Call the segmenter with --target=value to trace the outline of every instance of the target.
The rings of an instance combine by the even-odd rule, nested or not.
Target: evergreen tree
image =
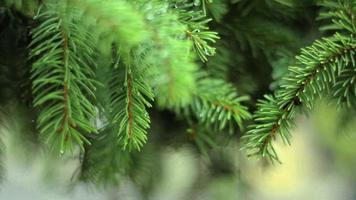
[[[279,161],[273,146],[273,140],[279,136],[285,143],[290,143],[290,131],[295,125],[294,120],[297,113],[310,110],[320,96],[335,100],[340,107],[356,108],[355,60],[356,44],[356,0],[323,0],[319,1],[297,0],[91,0],[4,0],[0,2],[1,22],[0,44],[1,106],[5,114],[14,101],[26,107],[28,121],[35,120],[34,132],[38,145],[44,144],[54,154],[72,154],[79,146],[81,163],[79,180],[108,184],[118,184],[123,176],[127,176],[149,188],[149,181],[140,180],[140,173],[150,174],[150,170],[155,170],[150,162],[160,150],[159,146],[168,145],[167,137],[174,138],[176,144],[192,143],[202,155],[209,157],[209,149],[219,146],[219,142],[242,136],[242,146],[249,154],[268,158],[273,161]],[[272,93],[258,100],[265,93]]]

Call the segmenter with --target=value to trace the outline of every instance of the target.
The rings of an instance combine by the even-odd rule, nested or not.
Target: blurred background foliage
[[[117,186],[98,187],[94,185],[74,182],[81,164],[75,155],[58,158],[48,155],[48,152],[29,142],[19,142],[18,137],[22,137],[26,130],[21,119],[22,113],[18,111],[14,113],[16,120],[9,119],[5,124],[13,129],[2,128],[3,142],[6,148],[2,158],[3,171],[5,175],[2,180],[0,199],[52,199],[57,200],[78,199],[126,199],[130,200],[153,199],[188,199],[215,200],[219,199],[236,200],[242,199],[251,200],[263,199],[280,200],[289,199],[293,200],[304,199],[351,200],[356,198],[356,194],[354,190],[356,183],[356,174],[354,168],[356,159],[354,118],[347,118],[348,129],[340,129],[334,121],[343,120],[345,112],[338,111],[336,107],[322,101],[311,115],[298,117],[298,126],[293,132],[294,136],[292,146],[285,146],[282,141],[276,141],[276,149],[283,163],[271,165],[263,161],[249,158],[239,151],[239,145],[237,140],[226,141],[219,146],[209,151],[209,160],[196,151],[193,145],[187,144],[178,146],[171,144],[160,146],[160,152],[153,157],[149,155],[144,156],[149,162],[137,163],[135,170],[131,172],[133,176],[121,177],[121,184]]]

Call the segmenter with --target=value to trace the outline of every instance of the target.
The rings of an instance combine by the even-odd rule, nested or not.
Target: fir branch
[[[206,17],[205,0],[203,0],[203,10],[197,10],[195,9],[197,5],[193,2],[189,0],[177,0],[173,2],[175,10],[177,11],[179,17],[179,21],[183,24],[187,26],[186,34],[188,38],[193,42],[193,47],[200,59],[204,62],[208,61],[208,56],[213,56],[215,53],[215,48],[210,43],[215,43],[217,39],[219,39],[217,32],[209,31],[209,28],[207,24],[212,20]]]
[[[242,129],[242,121],[250,118],[251,116],[246,107],[241,104],[242,101],[248,99],[244,96],[238,97],[236,90],[232,85],[220,79],[209,78],[204,76],[198,80],[198,84],[197,91],[194,96],[194,98],[190,107],[192,113],[196,116],[200,123],[208,127],[212,127],[217,130],[221,130],[229,124],[230,132],[233,132],[233,127],[235,123]]]
[[[296,57],[298,61],[297,65],[304,66],[306,68],[296,67],[289,67],[290,74],[285,79],[285,83],[282,84],[280,92],[277,92],[277,99],[283,99],[279,104],[280,107],[290,109],[289,107],[293,105],[295,101],[303,102],[310,110],[312,106],[312,100],[315,95],[311,94],[317,94],[329,88],[328,83],[335,83],[335,76],[339,76],[341,72],[353,59],[354,53],[356,49],[356,45],[355,40],[351,37],[336,34],[330,38],[324,38],[321,40],[315,42],[312,46],[302,49],[301,55]]]
[[[321,5],[323,9],[319,15],[318,20],[327,20],[330,22],[325,25],[321,26],[320,29],[322,31],[347,31],[352,34],[356,34],[356,22],[355,18],[356,8],[356,2],[352,0],[324,0],[320,3],[320,7]]]
[[[283,84],[276,92],[276,97],[266,96],[266,100],[261,100],[258,105],[258,109],[254,116],[255,124],[250,126],[250,130],[244,135],[245,147],[251,154],[255,154],[275,160],[279,160],[271,142],[278,134],[284,142],[289,143],[290,137],[289,131],[293,125],[296,108],[303,104],[308,110],[312,108],[315,97],[329,91],[330,85],[335,83],[335,77],[339,75],[342,71],[353,59],[356,49],[356,45],[355,40],[351,37],[343,36],[339,34],[335,34],[332,38],[324,38],[315,42],[310,46],[303,49],[300,55],[296,57],[298,61],[297,67],[291,66]]]
[[[33,62],[31,78],[32,80],[32,92],[34,96],[33,105],[38,108],[40,112],[37,120],[37,124],[41,134],[52,145],[51,147],[55,149],[59,147],[61,153],[64,153],[66,149],[71,148],[73,143],[79,144],[83,149],[83,143],[89,143],[83,134],[97,132],[93,126],[92,121],[95,117],[95,108],[93,102],[96,85],[93,71],[95,64],[92,58],[95,46],[92,42],[92,36],[87,32],[82,30],[80,25],[75,23],[77,15],[76,10],[66,10],[71,12],[60,13],[59,9],[54,6],[43,12],[36,17],[41,22],[39,26],[32,31],[32,37],[30,58]]]
[[[356,65],[354,61],[351,68],[344,69],[338,77],[331,91],[332,97],[336,99],[338,105],[346,105],[346,107],[356,109],[356,87],[355,83],[356,79],[356,68],[355,70]]]
[[[126,61],[121,62],[121,68],[115,69],[111,85],[112,95],[111,104],[113,116],[113,121],[114,127],[118,127],[117,130],[118,139],[123,148],[130,150],[135,149],[139,150],[147,140],[147,130],[150,124],[150,120],[146,108],[152,106],[150,101],[153,101],[154,96],[151,89],[144,80],[142,75],[143,71],[140,71],[137,66],[139,58],[135,57],[131,54],[126,57]]]

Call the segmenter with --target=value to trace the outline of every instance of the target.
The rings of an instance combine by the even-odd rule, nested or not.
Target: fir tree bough
[[[341,83],[336,80],[346,76],[348,70],[345,68],[356,68],[355,61],[356,41],[354,37],[356,24],[354,20],[355,2],[349,1],[334,3],[330,1],[326,1],[323,5],[332,11],[321,13],[320,19],[331,18],[333,24],[322,27],[322,31],[331,29],[339,31],[330,37],[326,37],[316,41],[310,46],[302,49],[300,55],[296,56],[297,61],[295,66],[289,66],[289,71],[279,89],[277,89],[274,95],[267,96],[259,102],[257,110],[254,115],[254,124],[250,126],[250,129],[244,136],[245,143],[244,148],[248,150],[252,155],[258,155],[279,161],[278,157],[274,149],[272,142],[278,135],[286,143],[290,143],[290,131],[294,125],[294,120],[296,112],[299,107],[307,108],[308,110],[312,109],[315,99],[319,96],[325,94],[347,97],[352,95],[353,90],[348,94],[347,80]],[[330,92],[332,86],[336,92]],[[346,100],[347,104],[350,105],[350,101]],[[335,12],[335,7],[340,9]]]
[[[38,116],[37,121],[40,132],[48,140],[54,143],[53,148],[58,146],[62,154],[74,142],[78,144],[83,148],[83,143],[88,141],[83,133],[94,133],[96,130],[91,121],[95,119],[95,106],[93,102],[95,98],[94,92],[96,88],[96,82],[94,78],[94,74],[95,62],[92,58],[95,46],[92,42],[92,36],[87,32],[83,32],[80,28],[80,24],[75,24],[76,10],[64,11],[57,7],[52,10],[44,12],[35,17],[45,20],[41,24],[32,31],[32,37],[30,59],[34,60],[32,68],[32,92],[34,96],[33,105],[41,110]],[[42,39],[47,39],[47,42],[43,42]]]

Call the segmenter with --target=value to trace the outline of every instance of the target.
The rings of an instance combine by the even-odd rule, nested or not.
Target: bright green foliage
[[[215,79],[202,76],[198,81],[197,91],[191,104],[191,110],[194,114],[200,123],[206,126],[215,128],[216,130],[220,130],[228,126],[232,133],[234,124],[238,124],[241,129],[242,127],[242,121],[250,118],[250,115],[245,106],[241,105],[242,100],[243,101],[248,99],[244,96],[238,97],[236,90],[232,85],[220,79]]]
[[[216,79],[209,76],[199,77],[198,66],[194,59],[196,55],[205,61],[216,52],[212,45],[219,38],[216,32],[209,31],[207,23],[211,21],[207,16],[205,4],[201,6],[190,1],[163,2],[152,0],[141,0],[130,3],[124,0],[114,1],[103,1],[91,0],[85,1],[70,0],[61,2],[45,1],[39,8],[39,13],[34,17],[38,25],[32,30],[31,53],[30,60],[32,64],[31,78],[32,82],[33,104],[38,110],[37,124],[41,134],[51,147],[63,152],[77,144],[85,150],[84,157],[89,159],[83,163],[95,162],[106,153],[110,154],[103,165],[88,166],[84,171],[100,170],[93,180],[102,181],[127,159],[131,150],[140,150],[147,141],[147,134],[151,121],[147,110],[155,99],[159,107],[173,110],[188,109],[190,114],[204,130],[210,127],[217,131],[223,131],[227,126],[231,132],[238,126],[242,128],[243,121],[251,117],[246,108],[241,103],[246,97],[238,97],[236,90],[233,86],[222,79]],[[213,136],[212,132],[203,131],[199,137],[209,146],[203,145],[197,138],[202,153],[212,146]],[[112,167],[111,171],[102,169],[107,165]],[[94,136],[89,133],[101,132]]]
[[[105,4],[100,0],[88,0],[84,1],[78,0],[68,0],[68,6],[74,7],[81,11],[80,19],[82,23],[87,25],[89,30],[88,31],[100,38],[96,38],[100,50],[104,51],[108,51],[112,42],[117,42],[122,44],[131,46],[143,41],[148,34],[146,30],[147,29],[143,18],[138,11],[134,10],[134,7],[124,0],[105,0]],[[125,29],[121,27],[125,25]]]
[[[181,22],[187,26],[187,30],[185,30],[187,37],[192,40],[195,49],[200,59],[204,62],[208,60],[207,56],[211,56],[215,54],[215,48],[210,45],[210,43],[215,43],[217,39],[219,39],[216,32],[212,31],[209,31],[208,22],[212,20],[206,17],[205,4],[205,0],[203,0],[203,10],[198,9],[198,10],[194,9],[197,3],[185,0],[174,1],[174,8],[176,6],[178,14],[180,23]]]
[[[114,69],[110,88],[111,92],[111,107],[113,114],[113,126],[117,132],[119,143],[122,144],[124,149],[140,149],[147,140],[146,132],[149,127],[150,121],[149,116],[146,110],[146,107],[152,107],[150,101],[153,101],[153,94],[150,87],[144,82],[143,75],[144,71],[138,67],[140,58],[132,57],[129,55],[127,59],[123,61],[118,61],[118,66]]]
[[[285,77],[285,81],[282,85],[280,90],[276,93],[276,97],[282,101],[278,104],[282,108],[290,109],[294,105],[290,103],[294,100],[294,104],[303,103],[307,108],[311,108],[314,96],[320,94],[319,93],[328,89],[328,83],[335,84],[335,76],[338,76],[345,67],[350,64],[354,65],[354,54],[356,41],[352,38],[343,36],[335,33],[335,36],[316,41],[312,46],[302,49],[301,55],[297,56],[298,63],[296,65],[289,68],[290,74]],[[298,67],[303,65],[306,67]]]
[[[295,66],[289,67],[289,73],[284,79],[285,81],[276,93],[275,97],[266,96],[266,100],[261,101],[258,105],[258,109],[254,116],[255,124],[250,127],[250,129],[244,137],[246,141],[245,148],[249,150],[252,154],[256,154],[278,160],[278,158],[273,148],[272,143],[273,140],[278,134],[285,142],[290,143],[290,130],[293,125],[297,107],[301,105],[309,109],[312,109],[315,98],[322,94],[328,93],[330,87],[335,83],[336,77],[340,75],[343,69],[350,63],[354,68],[354,57],[356,49],[356,43],[355,39],[336,34],[335,36],[321,40],[315,42],[312,46],[302,49],[301,55],[296,57],[298,61]]]
[[[38,108],[40,112],[37,121],[40,132],[46,140],[50,141],[54,147],[58,147],[62,153],[68,148],[71,148],[73,143],[79,144],[83,148],[83,142],[90,142],[83,136],[87,133],[92,133],[97,132],[91,121],[95,119],[95,106],[93,102],[95,98],[94,92],[96,88],[96,83],[94,76],[95,61],[93,59],[95,45],[92,42],[92,36],[86,32],[81,30],[80,24],[76,24],[76,10],[65,11],[56,5],[52,5],[51,10],[45,11],[36,16],[36,18],[45,20],[32,31],[32,37],[30,58],[33,62],[31,78],[33,82],[32,91],[34,97],[33,106]],[[42,42],[45,38],[48,42]]]
[[[185,106],[191,101],[192,93],[195,89],[196,86],[195,81],[196,77],[194,72],[198,69],[193,60],[191,52],[192,45],[190,41],[183,39],[185,36],[186,26],[178,22],[178,17],[174,14],[175,12],[170,9],[168,4],[157,1],[143,1],[141,9],[144,12],[149,24],[152,29],[152,40],[140,49],[144,55],[145,54],[143,63],[150,69],[147,73],[149,73],[148,80],[154,91],[158,104],[162,107],[173,108]]]
[[[354,83],[355,83],[356,75],[356,70],[352,68],[345,68],[338,77],[335,84],[332,89],[331,92],[333,97],[337,99],[337,103],[340,105],[344,105],[345,103],[348,108],[356,108],[355,101],[356,103],[356,87]],[[355,66],[355,64],[352,65]]]
[[[273,160],[278,160],[278,158],[272,144],[273,140],[279,135],[285,143],[290,143],[290,131],[293,126],[297,108],[303,106],[303,108],[312,109],[316,97],[327,94],[333,95],[339,98],[339,102],[342,103],[341,98],[346,100],[347,105],[351,105],[351,99],[354,94],[350,85],[353,81],[353,72],[355,67],[356,41],[354,36],[349,33],[354,33],[355,21],[354,22],[353,12],[345,13],[342,9],[336,15],[333,11],[328,14],[322,13],[322,18],[333,18],[334,25],[323,28],[342,31],[347,30],[344,35],[337,33],[331,37],[324,38],[316,41],[310,46],[302,49],[300,55],[296,57],[297,61],[295,65],[289,67],[289,73],[284,77],[284,81],[280,87],[275,93],[274,97],[270,96],[266,96],[266,100],[261,100],[254,116],[255,123],[250,126],[250,130],[244,135],[245,144],[244,148],[248,150],[251,154],[256,154],[263,157],[267,157]],[[335,6],[343,7],[346,4],[337,4],[326,1],[325,6],[335,8]],[[346,5],[349,5],[348,11],[354,10],[352,3]],[[329,90],[333,87],[334,92]]]

